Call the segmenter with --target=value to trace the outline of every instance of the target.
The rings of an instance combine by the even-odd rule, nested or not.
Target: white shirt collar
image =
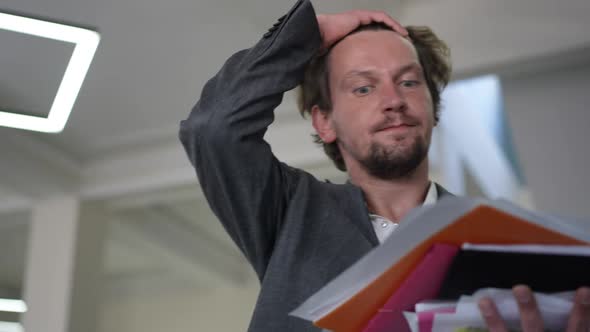
[[[427,193],[426,197],[423,203],[423,205],[434,204],[438,199],[438,192],[435,184],[431,180],[430,184],[429,189]]]
[[[397,227],[398,223],[378,215],[369,213],[369,217],[380,244],[383,243],[393,232]],[[438,196],[438,192],[435,184],[431,181],[427,194],[423,203],[423,205],[427,205],[436,203]]]

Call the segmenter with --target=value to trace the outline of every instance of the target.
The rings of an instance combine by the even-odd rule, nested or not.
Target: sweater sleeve
[[[293,89],[301,82],[306,65],[320,47],[321,39],[314,10],[309,0],[299,0],[290,11],[273,26],[255,46],[237,53],[228,59],[219,72],[205,84],[200,98],[187,119],[181,122],[179,137],[192,164],[195,168],[201,186],[212,209],[234,241],[239,247],[253,266],[259,277],[263,278],[293,190],[301,172],[277,161],[264,137],[267,127],[274,121],[274,109],[281,103],[284,92]]]

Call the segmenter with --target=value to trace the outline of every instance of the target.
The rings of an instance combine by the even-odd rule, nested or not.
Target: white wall
[[[573,65],[562,65],[557,68],[539,70],[535,73],[513,75],[507,74],[502,79],[502,87],[505,103],[506,113],[513,131],[513,136],[522,167],[535,204],[541,210],[571,216],[590,217],[589,191],[590,185],[589,171],[590,167],[590,60]]]
[[[259,288],[255,280],[245,285],[206,289],[194,289],[178,288],[174,290],[163,290],[140,295],[119,297],[115,295],[103,303],[101,324],[98,332],[158,332],[217,331],[222,332],[245,331],[249,323],[254,304]]]

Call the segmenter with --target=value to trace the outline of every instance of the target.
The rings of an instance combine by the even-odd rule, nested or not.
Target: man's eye
[[[406,87],[414,87],[419,85],[420,83],[419,81],[415,80],[405,80],[401,82],[401,86]]]
[[[372,92],[373,88],[372,86],[364,86],[362,87],[356,88],[353,92],[357,95],[365,95],[371,92]]]

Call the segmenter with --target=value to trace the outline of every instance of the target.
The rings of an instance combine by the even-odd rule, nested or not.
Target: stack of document
[[[515,283],[528,285],[534,289],[542,290],[545,292],[535,292],[535,297],[546,327],[550,331],[564,330],[573,305],[574,291],[545,293],[564,289],[573,289],[590,282],[590,246],[528,245],[482,245],[464,244],[454,259],[438,292],[438,299],[460,299],[456,302],[450,301],[424,301],[416,304],[413,312],[405,311],[404,315],[412,332],[428,332],[485,331],[485,325],[476,303],[484,296],[491,298],[495,303],[508,328],[517,332],[520,327],[518,308],[510,288]],[[384,317],[378,316],[384,328],[379,329],[375,324],[378,319],[373,319],[366,330],[399,331]],[[508,289],[484,288],[489,286],[509,288]],[[474,294],[470,296],[460,295],[466,293]]]
[[[476,331],[486,331],[486,327],[477,306],[477,302],[484,296],[493,299],[509,331],[518,331],[521,327],[518,312],[518,307],[511,290],[490,288],[477,290],[472,296],[462,296],[457,303],[443,302],[423,302],[416,305],[414,312],[404,312],[405,317],[412,332],[453,332]],[[539,309],[544,320],[545,329],[551,331],[564,331],[573,305],[574,291],[551,294],[536,292],[534,293]],[[388,331],[398,331],[393,327],[389,327]]]
[[[590,245],[590,222],[546,215],[526,210],[505,201],[452,197],[445,197],[434,205],[419,208],[411,212],[388,239],[311,297],[291,314],[313,322],[317,326],[336,332],[359,331],[410,331],[412,326],[407,322],[404,312],[416,312],[416,304],[433,299],[441,299],[453,304],[442,310],[455,310],[463,295],[475,296],[474,292],[486,288],[509,288],[516,284],[527,284],[537,291],[547,293],[569,291],[586,284],[589,279],[590,268],[588,256],[569,251],[565,255],[547,251],[540,256],[542,248],[555,245],[572,246],[584,247]],[[537,246],[518,251],[496,247],[478,247],[478,245],[497,245],[504,246],[537,244]],[[546,264],[552,258],[551,264],[561,264],[561,271],[574,271],[554,276],[547,273],[559,270]],[[579,271],[588,271],[576,279]],[[467,243],[473,244],[477,247],[462,246]],[[466,325],[458,325],[453,331]]]

